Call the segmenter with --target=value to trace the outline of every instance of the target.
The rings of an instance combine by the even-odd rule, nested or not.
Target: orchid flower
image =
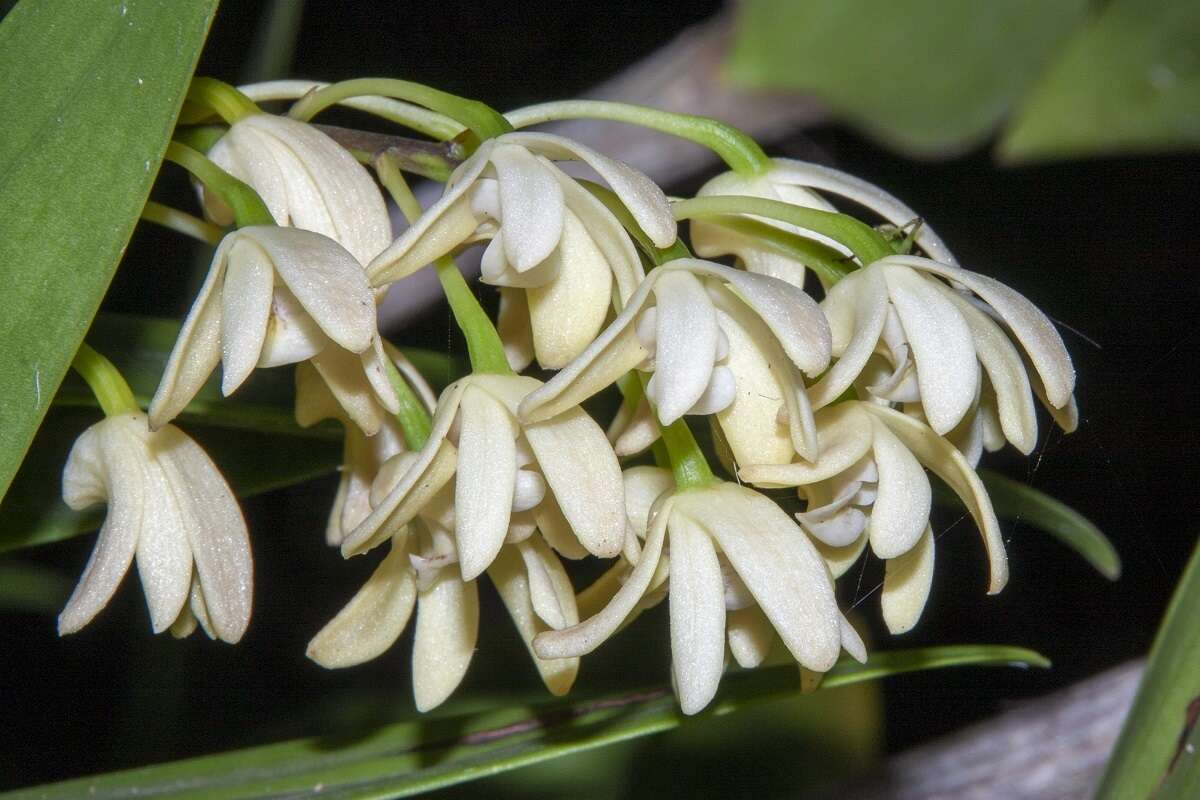
[[[247,183],[260,195],[277,224],[321,233],[339,243],[361,264],[366,264],[391,243],[391,224],[381,192],[370,174],[347,150],[312,125],[286,117],[259,113],[240,118],[207,153],[209,159],[237,178]],[[201,193],[207,215],[220,224],[232,223],[232,211],[214,194],[206,190]]]
[[[807,510],[797,515],[801,524],[817,541],[835,577],[844,573],[860,556],[868,542],[876,556],[887,561],[882,598],[884,618],[891,632],[900,633],[914,627],[924,607],[932,581],[933,539],[929,524],[932,491],[925,470],[932,471],[958,495],[982,534],[990,565],[989,594],[999,593],[1007,582],[1008,570],[1003,538],[987,492],[966,458],[952,444],[923,423],[903,413],[869,402],[847,401],[819,410],[815,416],[821,446],[820,457],[813,463],[798,462],[787,465],[750,465],[739,470],[740,479],[768,489],[795,485],[808,503]]]
[[[437,405],[429,438],[418,453],[408,454],[393,487],[374,504],[373,512],[342,542],[343,556],[357,555],[383,542],[415,517],[452,478],[456,478],[453,508],[456,548],[464,580],[472,580],[486,569],[500,551],[516,515],[529,511],[557,551],[578,557],[579,546],[596,556],[611,557],[621,551],[625,537],[620,466],[601,428],[580,408],[571,408],[539,423],[521,423],[517,416],[517,404],[541,382],[529,377],[472,374],[446,387]]]
[[[832,330],[832,349],[837,361],[809,392],[812,405],[818,409],[834,401],[856,383],[881,402],[919,403],[922,415],[937,434],[949,434],[979,404],[984,378],[991,388],[1002,433],[1022,454],[1031,452],[1038,438],[1033,399],[1035,387],[1055,416],[1067,425],[1073,415],[1075,371],[1061,338],[1051,321],[1027,299],[992,278],[928,258],[892,255],[851,274],[832,288],[822,305]],[[1022,358],[1027,358],[1034,368],[1028,371]]]
[[[668,574],[672,657],[675,685],[683,713],[696,714],[713,699],[723,670],[726,639],[746,662],[760,662],[766,651],[748,643],[746,626],[755,624],[761,612],[801,666],[820,673],[830,670],[844,647],[862,661],[867,656],[861,640],[838,610],[831,577],[818,552],[797,524],[768,498],[748,488],[725,482],[677,493],[669,471],[642,466],[626,472],[629,523],[636,529],[645,529],[645,544],[633,569],[604,609],[577,625],[540,634],[534,641],[535,651],[545,659],[585,655],[610,638],[658,581]]]
[[[79,582],[57,621],[60,635],[80,631],[109,602],[135,557],[155,634],[170,629],[175,636],[188,636],[199,623],[210,637],[232,643],[239,642],[250,620],[253,585],[252,559],[246,526],[234,495],[212,461],[192,439],[171,424],[152,431],[144,413],[127,413],[107,417],[86,430],[74,443],[63,472],[63,499],[70,508],[80,510],[105,502],[109,508],[95,547]]]
[[[226,235],[218,246],[204,284],[183,325],[149,409],[150,425],[157,429],[178,415],[201,388],[219,361],[223,363],[222,392],[227,396],[237,389],[256,367],[271,367],[310,360],[351,419],[369,436],[379,430],[382,421],[379,406],[394,414],[399,404],[384,369],[382,342],[377,331],[374,299],[359,261],[336,241],[311,231],[273,226],[249,226]]]
[[[618,316],[580,356],[521,403],[521,417],[535,422],[584,401],[633,368],[652,372],[646,391],[660,424],[667,425],[686,414],[715,414],[739,463],[788,463],[795,452],[814,459],[816,454],[807,395],[800,372],[815,376],[829,364],[830,344],[828,326],[816,303],[801,290],[785,281],[695,259],[677,259],[652,270]],[[634,452],[657,436],[644,408],[641,423],[629,434],[639,445],[619,445],[622,452]]]
[[[676,226],[663,191],[641,173],[566,138],[546,134],[521,132],[506,134],[487,141],[451,176],[444,195],[367,268],[375,287],[391,283],[468,243],[490,239],[481,261],[482,281],[501,287],[505,302],[500,323],[507,341],[521,343],[508,353],[514,370],[524,369],[535,356],[543,368],[560,368],[580,353],[602,328],[615,294],[622,301],[631,297],[644,273],[629,236],[607,208],[553,162],[579,160],[596,172],[613,190],[657,246],[668,247],[676,240]]]

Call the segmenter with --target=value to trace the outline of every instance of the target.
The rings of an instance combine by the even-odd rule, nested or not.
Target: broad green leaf
[[[331,422],[302,430],[293,418],[293,369],[283,368],[256,371],[248,383],[228,399],[221,396],[218,375],[207,382],[177,422],[209,452],[239,496],[246,497],[328,474],[337,468],[341,459],[341,426]],[[72,442],[85,428],[101,419],[94,397],[83,381],[72,372],[64,381],[54,401],[55,408],[40,431],[7,496],[0,503],[0,552],[59,540],[94,530],[102,519],[102,509],[73,512],[60,499],[60,475]],[[138,402],[145,408],[156,389],[165,361],[180,328],[176,321],[145,317],[101,314],[87,335],[88,341],[112,360],[129,382]],[[423,373],[432,376],[452,375],[456,365],[450,357],[430,351],[405,349],[405,353]]]
[[[668,687],[659,687],[596,699],[552,702],[469,715],[422,719],[385,726],[355,738],[300,740],[92,777],[5,794],[3,798],[126,798],[135,792],[141,796],[205,798],[322,797],[351,798],[389,798],[409,796],[673,728],[684,722]],[[843,660],[826,676],[823,689],[924,669],[974,665],[1049,666],[1040,654],[1014,647],[970,645],[875,653],[866,666]],[[796,668],[792,665],[727,674],[722,690],[705,715],[724,715],[751,703],[796,695],[799,682]]]
[[[1116,550],[1097,526],[1078,512],[1052,497],[1034,488],[987,469],[979,469],[978,473],[986,488],[996,513],[1000,518],[1021,522],[1049,534],[1078,553],[1109,580],[1119,579],[1121,572],[1121,562]],[[934,481],[934,498],[939,504],[956,508],[963,508],[960,499],[940,481]]]
[[[1195,748],[1200,718],[1200,606],[1200,546],[1196,547],[1169,605],[1151,651],[1142,681],[1096,796],[1097,800],[1118,800],[1153,797],[1157,800],[1183,800],[1196,797],[1194,790],[1200,783],[1200,755]]]
[[[749,0],[738,5],[737,33],[727,67],[731,80],[750,87],[793,90],[812,94],[839,114],[889,145],[912,154],[942,156],[968,148],[985,138],[1034,81],[1086,12],[1088,0],[992,0],[982,3],[912,0],[901,4],[870,0]]]
[[[0,245],[0,451],[0,496],[8,487],[96,311],[148,195],[216,6],[216,0],[27,0],[18,4],[0,23]]]
[[[1200,146],[1200,5],[1193,0],[1113,0],[1105,4],[1097,17],[1074,37],[1036,85],[999,146],[999,155],[1006,160],[1017,161],[1188,148]]]

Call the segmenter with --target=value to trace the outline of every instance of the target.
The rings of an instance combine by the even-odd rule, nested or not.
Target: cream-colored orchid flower
[[[676,228],[668,202],[659,187],[634,169],[563,137],[519,131],[488,140],[451,176],[444,195],[367,268],[375,287],[394,282],[467,243],[490,239],[481,261],[482,281],[501,287],[505,299],[500,322],[512,368],[522,370],[535,356],[543,368],[560,368],[584,350],[604,324],[615,293],[621,302],[632,296],[643,276],[641,263],[626,231],[606,207],[553,162],[582,161],[609,185],[658,247],[669,247],[675,240]]]
[[[377,331],[374,299],[361,264],[344,248],[326,236],[297,228],[250,226],[226,235],[217,248],[208,275],[182,327],[148,412],[152,427],[159,428],[179,414],[206,381],[218,362],[223,362],[222,391],[227,396],[239,387],[256,367],[270,367],[310,360],[350,417],[370,436],[381,425],[380,405],[394,414],[399,403],[385,373],[382,343]]]
[[[1062,340],[1051,321],[1027,299],[992,278],[931,259],[912,256],[889,256],[849,275],[832,288],[822,304],[832,330],[832,350],[837,360],[809,394],[814,409],[830,404],[854,384],[882,402],[919,403],[924,418],[938,434],[950,434],[981,401],[986,406],[992,392],[1002,433],[1022,454],[1031,452],[1038,437],[1033,398],[1036,389],[1056,417],[1066,424],[1073,413],[1074,368]],[[1030,361],[1034,370],[1027,370],[1023,357]]]
[[[326,542],[332,546],[340,546],[345,537],[369,515],[371,510],[370,497],[372,483],[384,463],[394,456],[406,451],[404,435],[397,418],[380,408],[374,412],[382,421],[377,433],[369,438],[353,422],[322,379],[314,366],[306,361],[297,365],[295,379],[296,386],[295,417],[300,427],[308,427],[327,419],[336,419],[343,424],[345,435],[339,482],[326,528]],[[400,351],[385,343],[385,352],[431,413],[436,403],[436,396],[424,378]]]
[[[455,488],[448,483],[426,504],[422,511],[393,537],[390,552],[356,596],[309,642],[308,656],[326,668],[349,667],[373,659],[391,647],[407,625],[415,604],[417,616],[412,662],[414,694],[418,710],[427,711],[441,704],[457,687],[467,671],[475,648],[479,611],[477,583],[463,580],[453,534]],[[507,538],[486,571],[524,640],[545,685],[556,696],[568,692],[580,667],[578,658],[541,659],[531,649],[535,635],[579,622],[574,589],[557,555],[547,545],[532,511],[515,514]],[[381,471],[371,491],[377,501],[385,498],[411,464],[411,455],[395,457]]]
[[[229,173],[247,183],[260,195],[278,225],[295,227],[320,233],[338,242],[362,264],[368,263],[391,243],[391,224],[380,189],[365,168],[344,148],[309,123],[270,114],[252,114],[234,123],[226,134],[208,151],[208,158]],[[216,222],[227,225],[232,223],[232,212],[214,193],[202,191],[206,214]]]
[[[894,225],[903,227],[920,219],[916,213],[894,196],[859,178],[825,166],[788,159],[773,159],[773,168],[763,175],[747,176],[732,172],[721,174],[702,186],[696,196],[747,196],[786,202],[794,205],[826,211],[837,210],[818,192],[824,192],[847,199],[868,209]],[[749,271],[778,277],[800,287],[804,285],[806,263],[776,252],[762,242],[727,227],[697,219],[691,222],[690,235],[693,248],[698,255],[708,258],[733,253]],[[929,226],[922,224],[915,230],[914,243],[935,259],[952,265],[957,263],[945,244]],[[746,215],[771,226],[819,241],[849,256],[849,250],[842,245],[820,234],[787,223]]]
[[[718,482],[707,487],[677,493],[669,471],[641,466],[625,472],[628,522],[645,540],[635,565],[604,608],[580,624],[540,634],[534,641],[535,652],[547,659],[586,655],[608,639],[662,582],[667,579],[674,683],[683,712],[691,715],[703,709],[715,694],[724,666],[726,640],[747,658],[746,628],[763,616],[801,666],[822,673],[832,668],[843,646],[858,658],[865,659],[865,647],[838,610],[831,575],[813,544],[789,516],[765,496],[736,484]]]
[[[896,634],[913,628],[922,613],[931,586],[934,554],[930,523],[931,489],[925,470],[933,472],[956,492],[979,528],[989,559],[990,575],[989,594],[999,593],[1007,582],[1008,570],[1003,538],[987,492],[964,455],[927,425],[904,413],[869,402],[849,401],[823,408],[815,416],[821,446],[820,457],[813,463],[749,466],[740,469],[739,478],[762,487],[798,486],[809,507],[797,516],[801,524],[817,541],[835,577],[844,573],[859,557],[869,542],[875,555],[887,562],[882,595],[883,616],[890,630]]]
[[[143,413],[113,415],[87,429],[74,443],[63,472],[63,499],[70,508],[80,510],[102,502],[109,507],[95,547],[79,582],[58,619],[59,635],[80,631],[110,601],[135,556],[155,634],[169,629],[179,637],[192,633],[198,621],[210,637],[233,643],[241,638],[250,620],[253,580],[252,558],[246,526],[234,495],[212,461],[194,441],[171,424],[152,432]]]
[[[470,581],[487,569],[500,550],[517,514],[531,511],[538,526],[558,552],[578,558],[580,545],[595,556],[613,557],[621,550],[625,537],[620,466],[602,430],[583,410],[574,407],[536,424],[519,423],[516,406],[540,381],[522,376],[470,375],[448,386],[439,400],[428,441],[419,453],[408,454],[393,488],[374,503],[375,509],[342,544],[343,556],[357,555],[383,542],[415,517],[450,480],[455,477],[453,530],[463,578]]]
[[[651,271],[620,314],[580,356],[520,404],[522,418],[537,422],[588,399],[634,368],[653,371],[646,391],[660,424],[667,425],[686,414],[715,414],[739,463],[788,463],[796,452],[811,460],[816,454],[808,400],[799,371],[814,376],[824,370],[830,359],[830,340],[826,322],[816,303],[800,289],[779,279],[738,270],[710,262],[687,258],[671,261]],[[618,444],[623,453],[648,444],[657,434],[645,410],[631,422],[630,435],[638,444]]]

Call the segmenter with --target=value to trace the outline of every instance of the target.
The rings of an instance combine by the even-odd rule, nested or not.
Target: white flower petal
[[[897,437],[922,463],[950,486],[961,499],[981,532],[988,555],[990,571],[989,594],[995,594],[1002,590],[1008,579],[1007,559],[999,524],[983,484],[959,451],[944,439],[936,435],[928,426],[897,411],[870,404],[862,404],[863,408],[883,421]]]
[[[149,407],[148,413],[151,430],[158,429],[176,417],[196,395],[221,359],[221,287],[224,282],[228,252],[237,238],[227,235],[217,247],[208,274],[184,322],[165,366],[163,376]]]
[[[675,686],[683,714],[693,714],[703,709],[716,693],[724,665],[725,599],[724,583],[716,553],[707,534],[685,515],[675,513],[668,522],[671,570],[669,600],[672,665]]]
[[[314,367],[349,419],[367,435],[372,436],[378,432],[384,421],[383,410],[377,401],[376,394],[363,369],[362,360],[358,355],[337,347],[330,346],[311,358],[309,363]]]
[[[201,520],[188,518],[185,499],[177,496],[185,487],[172,485],[172,475],[162,464],[164,444],[169,443],[178,429],[168,425],[155,434],[149,447],[130,435],[130,442],[145,449],[143,469],[145,500],[137,549],[136,561],[154,632],[161,633],[172,625],[187,602],[191,587],[193,571],[193,558],[188,529],[201,524]]]
[[[257,365],[265,341],[272,304],[274,280],[274,270],[267,253],[250,238],[239,238],[231,247],[224,283],[221,292],[221,336],[223,371],[222,392],[226,397],[240,386]]]
[[[676,224],[666,197],[658,186],[643,174],[623,163],[609,158],[592,149],[564,137],[548,134],[522,131],[498,136],[498,141],[519,144],[553,160],[578,160],[587,163],[612,189],[653,243],[661,249],[673,245],[677,235]]]
[[[675,513],[686,514],[713,537],[797,661],[810,669],[823,672],[834,666],[840,651],[839,612],[825,563],[796,523],[771,500],[749,489],[725,482],[702,492],[685,493],[678,497]]]
[[[497,329],[503,343],[506,359],[513,372],[522,372],[534,359],[532,331],[528,304],[525,290],[503,287],[499,289],[500,295]]]
[[[501,212],[501,226],[504,231],[503,245],[508,262],[519,272],[527,271],[545,260],[557,245],[562,234],[565,206],[562,190],[549,169],[524,147],[508,145],[497,142],[490,157],[497,174]]]
[[[869,528],[870,544],[875,555],[882,559],[896,558],[912,549],[929,523],[932,496],[929,481],[920,463],[902,442],[882,422],[875,420],[874,425],[873,457],[878,471],[878,492],[871,509]]]
[[[853,626],[845,616],[841,615],[840,624],[841,642],[842,648],[860,663],[866,664],[868,656],[866,647],[861,637]]]
[[[199,445],[176,428],[168,426],[158,433],[157,456],[179,502],[212,629],[221,640],[231,643],[239,641],[249,623],[253,596],[253,565],[248,532],[235,496],[216,467]]]
[[[516,438],[520,433],[516,421],[502,403],[486,391],[469,384],[463,393],[459,413],[458,465],[455,486],[456,539],[463,579],[472,580],[484,571],[502,546],[507,532],[513,501],[516,472]]]
[[[650,447],[662,435],[647,398],[643,394],[632,414],[627,413],[627,406],[623,405],[621,411],[607,434],[613,442],[614,453],[620,458],[636,455]],[[622,420],[620,414],[624,414],[628,417]]]
[[[657,503],[656,512],[648,532],[640,560],[607,605],[600,611],[576,625],[557,631],[549,631],[539,634],[534,641],[534,648],[539,657],[549,659],[586,655],[596,649],[616,631],[644,597],[657,570],[662,552],[667,525],[675,497],[666,496]]]
[[[588,555],[588,551],[579,542],[553,496],[548,494],[534,510],[534,517],[538,528],[546,542],[561,556],[574,560],[582,559]]]
[[[334,240],[320,234],[300,229],[274,226],[253,226],[239,230],[236,235],[250,238],[268,254],[279,277],[325,334],[342,347],[358,354],[367,349],[376,333],[376,317],[374,299],[363,266],[343,247]]]
[[[115,418],[109,418],[88,428],[73,445],[63,472],[63,497],[68,506],[78,511],[106,499],[108,508],[96,543],[77,585],[58,619],[59,635],[77,632],[95,617],[108,603],[130,566],[139,541],[145,504],[144,447],[121,432],[112,430]]]
[[[656,357],[653,387],[648,387],[647,394],[654,402],[660,422],[667,426],[681,417],[699,400],[709,382],[715,359],[718,335],[716,314],[702,283],[687,271],[675,270],[662,275],[655,287],[656,307]]]
[[[833,578],[837,579],[847,573],[854,564],[858,562],[867,546],[868,538],[864,533],[853,543],[844,547],[832,547],[818,540],[812,542],[828,567]]]
[[[313,637],[307,648],[307,656],[320,665],[330,669],[358,665],[379,656],[394,644],[406,627],[415,604],[416,586],[406,548],[394,544],[390,551],[368,580],[343,609]]]
[[[1050,319],[1025,297],[993,278],[928,259],[894,256],[887,261],[902,264],[952,280],[970,289],[991,307],[1009,327],[1025,349],[1041,378],[1051,405],[1059,409],[1069,402],[1075,383],[1075,371],[1061,336]]]
[[[886,282],[880,270],[868,268],[852,274],[835,285],[822,305],[829,317],[833,332],[833,352],[838,354],[838,359],[821,379],[810,388],[809,397],[814,409],[822,408],[838,399],[852,384],[863,370],[876,347],[888,316],[888,294]],[[842,348],[838,346],[845,335],[846,320],[852,320],[851,335]]]
[[[623,306],[634,293],[645,276],[644,269],[632,240],[621,224],[603,204],[571,177],[556,168],[553,173],[561,185],[568,210],[576,215],[594,244],[602,254],[616,282],[617,294]]]
[[[763,663],[769,654],[775,638],[775,632],[768,619],[756,605],[728,612],[726,625],[728,641],[731,653],[738,665],[746,669],[758,667]]]
[[[534,610],[529,581],[521,560],[512,549],[505,547],[488,568],[488,573],[529,651],[547,689],[555,696],[565,695],[574,683],[579,667],[579,658],[541,659],[535,651],[533,644],[534,638],[546,629]],[[574,596],[572,593],[570,601],[572,612],[574,609]],[[573,618],[577,622],[578,614],[574,612]]]
[[[478,632],[479,608],[477,584],[462,581],[453,569],[441,569],[428,588],[419,591],[417,617],[412,658],[413,685],[416,708],[423,713],[443,703],[460,684],[470,663],[475,647]]]
[[[891,300],[904,328],[916,366],[922,405],[931,427],[939,434],[945,434],[956,426],[974,401],[979,380],[979,366],[970,329],[956,308],[916,273],[908,269],[887,268],[884,272]]]
[[[534,536],[516,545],[526,569],[531,602],[536,615],[549,627],[557,630],[579,623],[575,595],[571,582],[558,558],[540,537]]]
[[[623,474],[624,500],[626,517],[637,536],[644,539],[647,534],[650,513],[656,501],[664,494],[674,490],[675,486],[674,478],[669,470],[651,466],[636,466],[626,469]]]
[[[934,542],[932,530],[927,528],[915,547],[901,556],[887,560],[881,599],[882,615],[890,633],[899,634],[909,631],[916,625],[928,600],[934,571]]]
[[[823,481],[850,468],[870,450],[874,435],[870,420],[862,412],[857,403],[844,403],[824,408],[815,415],[815,419],[820,443],[820,456],[814,464],[798,462],[781,465],[744,465],[738,473],[741,480],[763,486],[801,486]]]
[[[562,512],[581,543],[591,554],[610,559],[620,553],[625,529],[622,474],[619,463],[602,430],[582,409],[575,407],[543,422],[525,425],[524,434]]]
[[[534,350],[539,364],[546,369],[560,369],[585,350],[602,328],[611,304],[613,276],[606,259],[590,237],[577,216],[568,210],[565,214],[561,239],[547,260],[557,272],[557,278],[543,286],[527,289],[527,298]]]
[[[391,415],[397,415],[400,409],[400,403],[395,389],[392,385],[386,368],[387,358],[384,352],[382,338],[376,334],[372,340],[372,346],[359,355],[361,368],[373,393],[374,399]]]
[[[257,365],[260,369],[302,362],[312,357],[330,345],[330,340],[285,285],[276,281],[271,300],[271,313],[268,319],[267,330]]]

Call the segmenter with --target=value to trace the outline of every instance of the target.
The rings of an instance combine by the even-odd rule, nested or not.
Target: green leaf
[[[1084,16],[1088,0],[991,0],[985,3],[948,3],[943,0],[913,0],[900,4],[869,0],[749,0],[738,5],[737,33],[727,68],[733,81],[757,88],[784,89],[812,93],[836,112],[893,147],[912,154],[944,156],[967,148],[985,138],[1034,81],[1060,45]]]
[[[0,561],[0,611],[14,613],[56,614],[62,607],[72,587],[71,581],[63,573],[41,564],[10,561]]]
[[[1139,690],[1096,795],[1097,800],[1153,797],[1159,800],[1195,798],[1200,787],[1200,724],[1200,624],[1200,546],[1197,546],[1174,594],[1152,648]]]
[[[1000,145],[998,154],[1007,161],[1021,161],[1117,153],[1157,151],[1200,146],[1200,6],[1193,0],[1113,0],[1105,4],[1096,18],[1074,37],[1037,84]]]
[[[1052,536],[1078,553],[1109,580],[1119,579],[1121,572],[1121,562],[1116,550],[1095,524],[1067,505],[1034,488],[987,469],[981,469],[977,471],[987,490],[996,514],[1001,518],[1028,524]],[[933,481],[934,499],[941,505],[962,509],[962,502],[943,482]]]
[[[1054,498],[1027,485],[987,469],[981,469],[979,474],[989,494],[996,512],[1002,518],[1018,520],[1050,534],[1078,553],[1109,580],[1117,580],[1121,573],[1121,561],[1114,547],[1097,526],[1078,512]]]
[[[135,792],[144,796],[235,798],[287,797],[388,798],[408,796],[674,728],[685,722],[668,687],[658,688],[589,700],[552,701],[527,707],[439,718],[423,718],[382,727],[358,737],[300,740],[109,774],[4,794],[4,798],[125,798]],[[843,661],[825,676],[824,689],[922,669],[974,665],[1049,666],[1038,653],[1015,647],[971,645],[876,653],[866,665]],[[799,679],[794,665],[727,674],[722,689],[705,716],[727,715],[749,703],[796,695]]]
[[[147,197],[215,9],[216,0],[28,0],[17,5],[0,23],[0,206],[0,282],[4,287],[0,308],[0,496],[7,489],[102,298]]]

